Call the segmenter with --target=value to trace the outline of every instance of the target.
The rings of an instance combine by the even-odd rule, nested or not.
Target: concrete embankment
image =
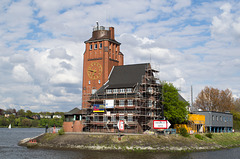
[[[20,142],[20,145],[30,147],[35,146],[45,148],[59,148],[80,149],[103,150],[121,150],[140,151],[144,150],[161,151],[192,151],[211,150],[215,149],[235,147],[240,146],[240,133],[225,133],[213,134],[212,138],[207,137],[205,134],[201,134],[202,139],[198,139],[193,134],[188,137],[184,137],[179,135],[166,135],[168,136],[160,135],[126,135],[121,136],[121,141],[117,134],[105,135],[107,134],[99,134],[77,133],[67,134],[61,135],[48,133],[34,138],[37,143],[31,144],[28,142]]]

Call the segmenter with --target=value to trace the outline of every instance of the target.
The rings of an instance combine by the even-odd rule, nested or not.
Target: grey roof
[[[83,110],[78,109],[80,108],[75,107],[74,109],[70,110],[70,111],[65,113],[64,115],[69,115],[79,114],[83,114],[87,113]]]
[[[146,63],[144,64],[124,65],[122,66],[115,66],[111,74],[110,75],[108,84],[107,82],[108,88],[129,88],[134,87],[137,83],[141,83],[143,75],[145,75],[146,71],[146,69],[149,64]]]
[[[146,70],[146,68],[151,64],[147,63],[143,63],[145,64],[124,65],[120,66],[115,66],[112,71],[110,75],[109,76],[109,80],[94,94],[99,94],[97,95],[103,94],[105,89],[108,88],[108,89],[119,88],[133,88],[138,83],[142,83],[142,78],[144,74],[145,76]]]

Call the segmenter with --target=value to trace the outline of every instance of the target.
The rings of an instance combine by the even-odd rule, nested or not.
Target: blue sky
[[[125,64],[129,64],[151,62],[153,68],[161,71],[158,75],[161,80],[173,83],[178,88],[185,99],[190,101],[191,84],[193,88],[194,100],[197,95],[206,85],[223,90],[229,88],[235,98],[240,98],[240,58],[239,54],[240,46],[240,2],[236,0],[223,1],[195,0],[106,0],[101,1],[91,0],[53,0],[49,1],[37,0],[1,0],[0,6],[0,108],[6,109],[10,108],[23,109],[35,111],[68,111],[75,107],[81,107],[82,67],[82,59],[85,48],[84,41],[91,37],[93,27],[99,20],[99,24],[107,27],[114,26],[116,38],[121,44],[121,50],[124,54]]]

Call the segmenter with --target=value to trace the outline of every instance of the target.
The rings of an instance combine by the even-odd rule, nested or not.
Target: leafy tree
[[[169,120],[172,125],[177,124],[183,123],[187,121],[187,116],[188,114],[187,107],[189,104],[188,102],[180,100],[178,90],[174,87],[172,83],[168,83],[164,82],[163,85],[163,96],[164,112],[164,116]]]
[[[26,113],[26,117],[31,117],[33,114],[33,112],[29,110],[27,110]]]
[[[0,109],[0,115],[4,115],[4,111],[5,112],[3,109]]]
[[[10,121],[8,122],[12,124],[13,127],[15,124],[15,115],[13,115],[11,114],[8,119]]]
[[[22,122],[22,126],[27,127],[31,127],[32,125],[32,123],[30,119],[23,119]]]
[[[21,122],[20,118],[15,118],[15,122],[14,120],[15,126],[20,126]]]
[[[17,115],[20,117],[25,117],[25,113],[26,114],[24,109],[21,109],[17,111]]]
[[[33,128],[34,127],[38,127],[39,123],[39,121],[37,120],[33,120],[32,123]]]
[[[0,126],[4,126],[4,127],[9,125],[9,122],[7,118],[3,117],[1,117],[0,120]]]
[[[194,107],[198,109],[202,109],[204,111],[215,111],[220,112],[231,111],[233,108],[233,101],[232,92],[228,89],[224,90],[220,90],[216,88],[208,87],[206,86],[198,95],[195,102]]]

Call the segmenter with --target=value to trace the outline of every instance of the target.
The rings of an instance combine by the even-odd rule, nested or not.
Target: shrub
[[[185,136],[183,137],[188,137],[189,135],[186,129],[187,128],[181,128],[179,129],[180,131],[180,135]]]
[[[207,133],[205,136],[212,139],[213,134],[211,133]]]
[[[203,140],[203,136],[202,136],[199,134],[195,134],[195,138],[200,139],[198,140]]]
[[[61,128],[58,132],[59,135],[64,135],[65,133],[63,129]]]

